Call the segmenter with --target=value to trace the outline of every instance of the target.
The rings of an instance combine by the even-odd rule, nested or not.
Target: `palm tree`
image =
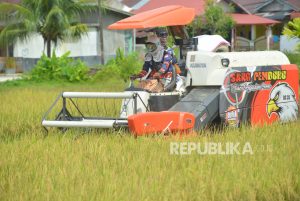
[[[295,19],[289,22],[288,23],[284,28],[283,33],[284,34],[290,37],[300,38],[300,18],[295,18]]]
[[[0,45],[13,45],[17,40],[26,41],[32,34],[37,33],[43,37],[44,43],[44,51],[47,46],[47,56],[51,58],[51,43],[53,43],[56,47],[59,42],[62,42],[68,39],[72,39],[76,40],[81,38],[85,34],[87,33],[88,29],[86,24],[80,23],[80,16],[89,12],[96,10],[97,6],[87,3],[83,0],[75,1],[77,0],[23,0],[20,4],[4,3],[0,3],[0,19],[4,22],[5,26],[0,34]]]

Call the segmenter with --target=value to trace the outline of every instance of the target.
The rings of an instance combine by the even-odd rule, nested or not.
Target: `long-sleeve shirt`
[[[145,61],[143,67],[142,71],[139,74],[140,77],[145,77],[151,68],[151,72],[148,77],[149,78],[153,78],[153,75],[158,72],[160,74],[160,78],[167,78],[172,77],[172,73],[173,67],[172,62],[172,58],[171,54],[167,51],[165,51],[161,62],[156,62],[152,59],[151,61]]]

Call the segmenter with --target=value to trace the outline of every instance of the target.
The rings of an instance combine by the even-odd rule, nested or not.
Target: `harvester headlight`
[[[224,67],[228,67],[230,62],[229,63],[229,59],[225,58],[224,58],[222,59],[221,60],[222,66]]]

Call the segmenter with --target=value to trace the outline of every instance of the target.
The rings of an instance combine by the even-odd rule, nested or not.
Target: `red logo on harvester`
[[[258,81],[264,81],[281,80],[285,80],[287,76],[287,71],[285,70],[276,70],[274,71],[257,71],[253,72],[253,76],[251,78],[251,73],[249,72],[235,72],[230,74],[230,82],[233,83],[253,82]]]
[[[233,72],[235,73],[231,73],[230,76],[230,82],[233,83],[249,82],[251,81],[251,73],[249,72]]]

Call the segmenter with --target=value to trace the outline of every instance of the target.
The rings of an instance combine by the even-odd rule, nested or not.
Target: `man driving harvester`
[[[147,52],[145,55],[144,64],[142,69],[137,75],[133,75],[132,74],[131,79],[142,78],[146,76],[148,76],[146,78],[150,80],[156,79],[160,81],[161,81],[164,86],[162,90],[155,90],[155,92],[167,91],[168,90],[168,84],[171,82],[172,78],[173,70],[172,59],[173,59],[171,55],[168,51],[165,51],[163,47],[160,44],[159,38],[155,35],[150,35],[145,43]],[[154,85],[155,84],[149,82],[145,85],[150,84]],[[150,74],[149,70],[151,70]]]

